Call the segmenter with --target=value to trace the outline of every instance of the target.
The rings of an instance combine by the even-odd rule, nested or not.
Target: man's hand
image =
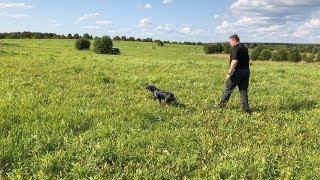
[[[228,73],[226,77],[226,81],[227,80],[231,77],[231,74],[234,70],[237,65],[238,61],[239,60],[232,60],[230,64],[230,67]]]
[[[228,74],[226,76],[226,80],[228,80],[231,76],[232,75]]]

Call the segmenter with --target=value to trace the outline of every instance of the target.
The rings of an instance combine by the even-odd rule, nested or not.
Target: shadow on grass
[[[280,103],[280,107],[279,108],[280,110],[291,111],[311,110],[316,108],[317,104],[317,101],[313,100],[304,99],[300,100],[295,100],[291,99],[293,100],[287,100],[283,102]]]
[[[317,101],[313,100],[301,99],[303,100],[292,100],[294,99],[289,100],[281,101],[279,105],[275,105],[273,106],[269,104],[256,105],[252,104],[249,109],[253,112],[261,113],[270,111],[269,112],[273,111],[277,109],[283,111],[293,111],[312,110],[316,108],[317,108]],[[241,108],[241,105],[237,106],[232,106],[229,108],[234,109]]]

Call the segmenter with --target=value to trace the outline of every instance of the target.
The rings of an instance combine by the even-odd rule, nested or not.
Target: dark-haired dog
[[[161,90],[157,88],[153,85],[148,85],[147,87],[147,91],[148,89],[152,94],[154,98],[154,100],[158,100],[160,104],[161,103],[163,99],[165,103],[168,104],[174,103],[174,105],[179,105],[179,104],[176,99],[173,93],[169,92],[166,92]]]

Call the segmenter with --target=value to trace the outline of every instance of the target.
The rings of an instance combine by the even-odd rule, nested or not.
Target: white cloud
[[[317,29],[320,28],[320,19],[314,18],[311,19],[303,24],[303,25],[299,27],[297,31],[292,34],[296,37],[302,37],[310,35]]]
[[[181,30],[182,33],[191,33],[192,30],[191,27],[183,27]]]
[[[78,18],[77,19],[74,23],[77,24],[90,18],[99,16],[101,14],[97,13],[92,13],[90,14],[85,14],[82,16]]]
[[[145,4],[144,7],[145,9],[149,9],[152,8],[152,5],[148,3],[149,4]]]
[[[151,32],[147,32],[143,34],[147,35],[152,36],[156,34]]]
[[[3,8],[32,8],[32,6],[30,5],[28,5],[24,3],[0,3],[0,9]]]
[[[96,24],[101,25],[109,25],[113,23],[112,21],[105,20],[103,21],[96,21]]]
[[[52,24],[53,27],[61,27],[62,25],[63,24],[55,23],[57,24]]]
[[[82,28],[89,29],[100,29],[100,26],[85,26]]]
[[[141,19],[139,22],[138,27],[143,28],[148,28],[152,27],[152,24],[150,19],[144,18],[145,19]]]
[[[0,16],[4,16],[5,17],[17,19],[26,18],[30,17],[30,15],[26,14],[11,14],[4,12],[5,13],[0,13]]]
[[[320,0],[247,0],[237,0],[230,6],[229,11],[238,19],[234,20],[224,20],[220,25],[216,27],[216,32],[224,34],[236,33],[243,34],[249,37],[259,37],[260,39],[254,38],[254,41],[268,40],[272,39],[279,42],[279,38],[283,37],[292,36],[301,37],[316,32],[315,28],[310,27],[318,27],[317,24],[316,18],[305,23],[297,30],[296,25],[309,19],[320,10]]]
[[[173,3],[173,0],[163,0],[162,3],[165,4],[169,4]]]
[[[219,19],[220,17],[220,15],[216,14],[213,16],[215,20]]]
[[[201,29],[195,28],[194,28],[191,26],[185,26],[181,28],[180,32],[186,34],[194,35],[198,35],[202,33],[205,33],[206,31]]]
[[[169,24],[166,24],[162,26],[158,26],[157,25],[156,30],[164,32],[173,32],[177,31],[175,30],[173,25]]]
[[[312,12],[316,8],[320,6],[320,0],[262,0],[264,1],[258,0],[238,0],[231,5],[230,9],[232,13],[238,16],[243,17],[249,17],[253,19],[259,18],[266,19],[266,23],[273,24],[283,24],[287,22],[294,21],[302,21],[306,20],[310,16],[310,12]]]
[[[133,30],[129,28],[122,28],[124,29],[119,29],[119,31],[126,31],[127,32]]]
[[[221,25],[216,27],[216,31],[219,33],[230,33],[234,27],[233,27],[232,23],[231,25],[228,21],[223,21]]]

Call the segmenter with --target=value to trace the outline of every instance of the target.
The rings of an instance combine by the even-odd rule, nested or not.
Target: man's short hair
[[[238,35],[236,34],[234,34],[230,36],[229,39],[232,39],[237,41],[235,42],[240,42],[240,39]]]

